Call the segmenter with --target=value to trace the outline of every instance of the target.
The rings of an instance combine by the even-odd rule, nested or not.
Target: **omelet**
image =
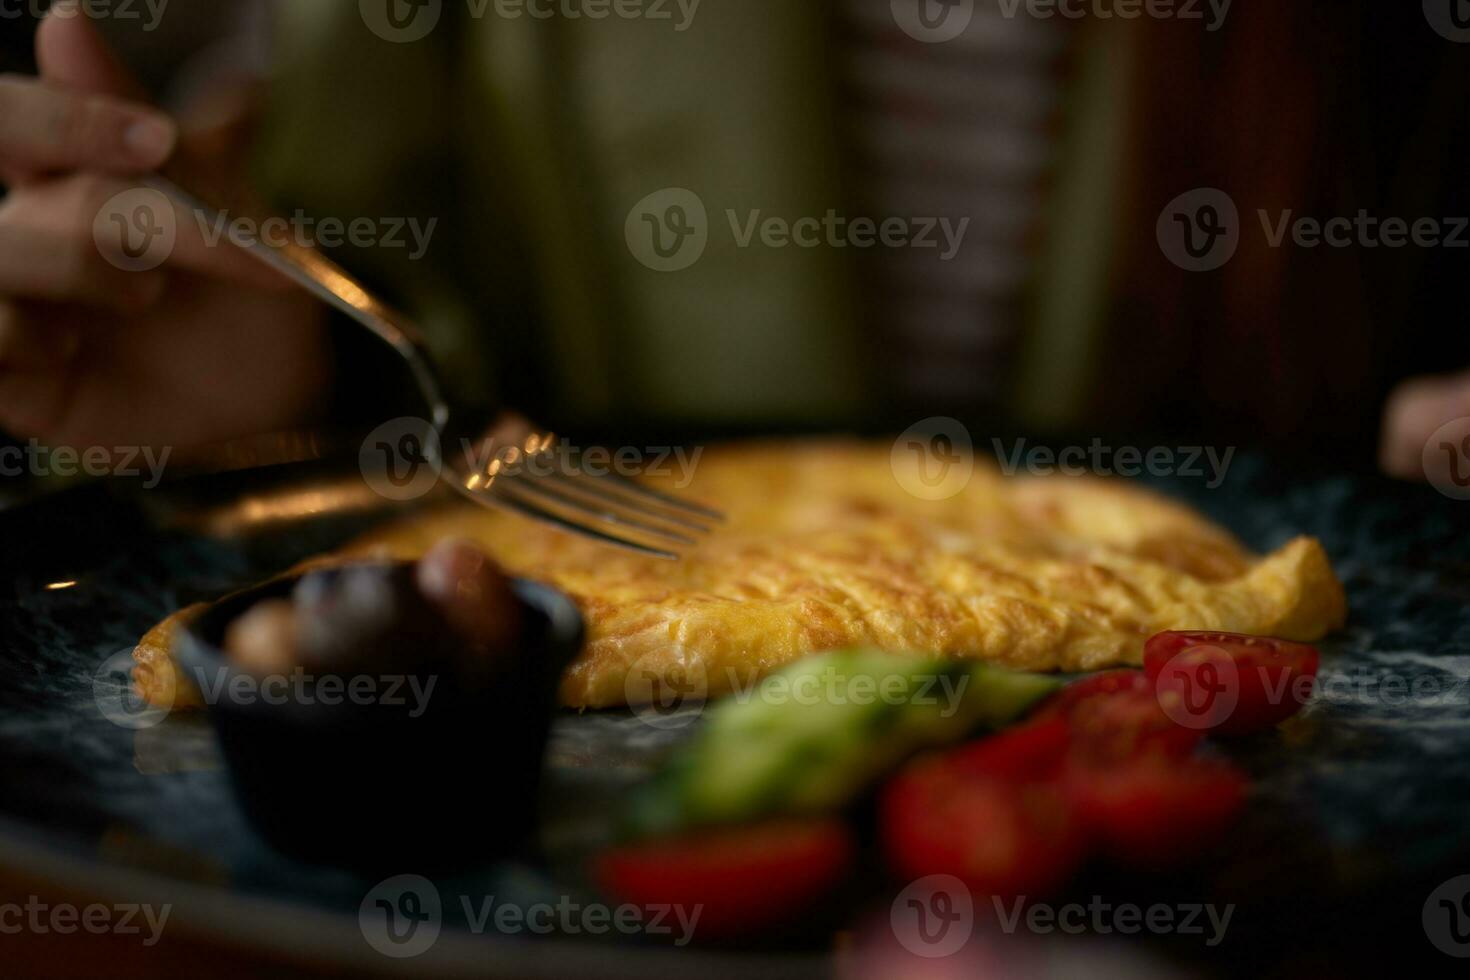
[[[980,660],[1022,670],[1078,672],[1140,663],[1146,637],[1167,629],[1220,630],[1312,641],[1341,626],[1347,613],[1344,592],[1319,541],[1303,536],[1262,557],[1249,553],[1234,537],[1190,509],[1128,482],[1090,477],[1006,477],[992,464],[977,463],[960,490],[941,500],[920,492],[895,469],[890,446],[856,442],[786,442],[713,448],[698,458],[690,485],[676,492],[723,510],[729,519],[678,562],[626,553],[471,504],[457,504],[403,518],[307,565],[378,558],[415,559],[444,537],[464,538],[484,548],[512,574],[547,581],[573,596],[589,627],[586,648],[563,676],[560,700],[570,708],[604,708],[636,703],[666,687],[714,697],[740,690],[807,654],[848,646]],[[135,681],[151,702],[175,706],[198,703],[169,656],[173,634],[187,610],[163,622],[137,645]]]

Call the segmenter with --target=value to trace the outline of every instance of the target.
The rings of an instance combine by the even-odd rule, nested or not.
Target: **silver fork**
[[[725,519],[719,511],[665,494],[614,472],[592,472],[580,464],[564,470],[553,464],[537,470],[530,463],[550,456],[559,445],[555,435],[527,427],[511,440],[481,443],[486,452],[443,452],[452,413],[428,351],[417,328],[329,258],[314,249],[293,242],[279,248],[252,236],[239,235],[232,222],[222,221],[217,211],[162,175],[145,176],[142,182],[217,227],[224,227],[231,242],[352,319],[386,342],[406,363],[430,411],[435,439],[425,441],[423,461],[438,465],[441,477],[461,494],[482,505],[500,508],[603,543],[671,561],[680,558],[679,547],[691,546]],[[493,454],[494,458],[484,467],[473,461]]]

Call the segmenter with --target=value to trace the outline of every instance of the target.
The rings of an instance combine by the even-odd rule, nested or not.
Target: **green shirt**
[[[450,0],[436,29],[423,40],[396,44],[372,33],[355,4],[295,3],[279,7],[280,71],[262,152],[261,180],[283,207],[303,207],[317,216],[440,219],[423,260],[412,261],[404,249],[373,248],[342,253],[344,263],[390,291],[421,322],[457,396],[469,402],[534,402],[566,420],[597,420],[616,408],[623,417],[706,422],[820,422],[851,416],[862,397],[851,256],[835,249],[742,247],[728,213],[743,225],[753,212],[793,218],[841,207],[837,136],[824,49],[828,34],[823,5],[766,0],[702,4],[688,23],[671,2],[672,19],[543,20],[498,15],[493,1],[480,18]],[[707,244],[696,262],[678,271],[659,271],[641,262],[639,238],[667,220],[668,188],[691,190],[704,207]]]

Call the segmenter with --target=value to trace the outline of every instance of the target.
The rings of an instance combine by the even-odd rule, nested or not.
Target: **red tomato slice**
[[[618,900],[640,906],[662,905],[681,906],[691,914],[697,906],[701,909],[695,930],[698,939],[730,939],[785,925],[826,896],[851,871],[854,855],[853,837],[843,822],[833,819],[791,819],[637,843],[604,852],[597,861],[593,873],[601,889]]]
[[[962,776],[997,779],[1013,783],[1045,781],[1055,777],[1060,771],[1072,742],[1072,730],[1066,718],[1052,717],[1015,727],[955,749],[942,756],[943,760]]]
[[[1203,731],[1178,724],[1166,713],[1149,678],[1142,671],[1110,671],[1085,678],[1067,686],[1044,705],[1037,716],[1037,722],[1057,718],[1064,719],[1071,730],[1075,751],[1095,760],[1119,761],[1140,756],[1159,755],[1169,758],[1189,757],[1203,736]]]
[[[1106,853],[1127,866],[1160,870],[1179,865],[1217,842],[1241,810],[1248,787],[1247,779],[1230,764],[1204,759],[1172,760],[1156,757],[1099,765],[1073,760],[1062,779],[1063,787],[1079,818]]]
[[[1297,713],[1310,695],[1311,683],[1319,671],[1320,653],[1310,645],[1282,640],[1236,634],[1204,632],[1164,632],[1152,637],[1145,646],[1145,670],[1156,686],[1160,702],[1168,716],[1185,727],[1227,735],[1246,735],[1268,730]]]
[[[1148,689],[1148,677],[1140,670],[1111,670],[1090,675],[1067,685],[1049,698],[1038,708],[1033,717],[1037,720],[1058,715],[1067,716],[1080,704],[1099,696]]]
[[[1067,881],[1084,856],[1085,839],[1059,788],[1049,783],[1018,783],[961,772],[943,757],[916,762],[886,785],[880,801],[879,814],[881,840],[891,869],[907,881],[942,873],[960,878],[975,895],[992,895],[1007,899],[1048,894]]]

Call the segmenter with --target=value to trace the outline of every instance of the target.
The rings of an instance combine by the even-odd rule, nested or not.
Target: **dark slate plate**
[[[445,901],[445,934],[425,957],[389,963],[367,948],[355,912],[375,880],[288,861],[256,838],[232,799],[207,720],[179,714],[137,731],[109,722],[99,706],[118,694],[126,652],[145,629],[177,606],[252,583],[363,528],[368,516],[324,518],[228,541],[169,527],[180,513],[260,490],[237,476],[145,493],[95,485],[0,514],[0,865],[129,895],[168,895],[203,932],[359,967],[563,976],[572,973],[650,976],[671,969],[743,976],[751,967],[801,975],[815,969],[830,937],[760,951],[670,952],[663,943],[563,935],[533,939],[467,934],[455,902]],[[1233,902],[1238,907],[1225,942],[1210,950],[1183,936],[1151,940],[1157,954],[1188,969],[1324,968],[1351,975],[1404,948],[1435,958],[1419,916],[1435,886],[1470,869],[1470,611],[1470,508],[1427,489],[1346,476],[1302,476],[1258,459],[1239,459],[1217,490],[1190,480],[1159,481],[1162,490],[1189,500],[1262,550],[1303,532],[1322,538],[1349,590],[1351,625],[1324,646],[1323,694],[1281,733],[1228,747],[1257,780],[1257,797],[1243,826],[1205,871],[1187,878],[1127,878],[1091,873],[1074,892],[1125,899]],[[552,739],[542,861],[473,869],[435,880],[444,895],[495,895],[522,903],[586,896],[578,871],[585,853],[607,837],[618,795],[693,727],[654,728],[625,712],[562,716]],[[887,908],[880,885],[854,901],[854,912]],[[291,473],[291,485],[329,485],[326,473]]]

